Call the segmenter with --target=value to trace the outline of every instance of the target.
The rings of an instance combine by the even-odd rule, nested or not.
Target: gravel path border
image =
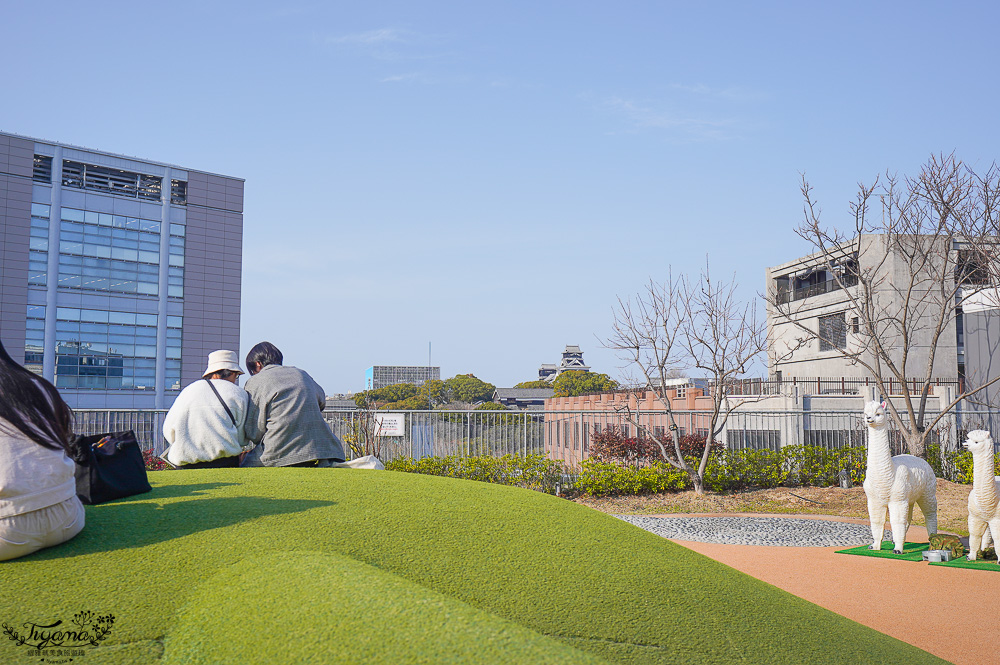
[[[666,538],[698,542],[725,544],[769,546],[814,547],[842,546],[846,547],[871,544],[870,526],[828,520],[772,517],[654,517],[630,515],[614,515],[614,517]],[[891,540],[891,532],[886,530],[885,539]]]

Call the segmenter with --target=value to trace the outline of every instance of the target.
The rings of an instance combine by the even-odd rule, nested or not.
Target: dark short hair
[[[237,376],[241,373],[232,370],[226,369],[220,369],[208,375],[208,378],[216,378],[224,380],[229,380],[232,376]]]
[[[283,360],[283,356],[279,349],[270,342],[265,341],[257,344],[250,350],[246,358],[246,364],[248,371],[252,371],[250,368],[259,363],[262,368],[271,365],[281,365]]]

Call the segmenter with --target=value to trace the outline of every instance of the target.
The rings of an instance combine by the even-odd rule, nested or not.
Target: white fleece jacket
[[[179,465],[211,461],[224,457],[239,455],[249,442],[245,430],[249,406],[249,396],[242,388],[226,380],[214,379],[212,383],[228,406],[236,421],[235,426],[206,380],[195,381],[181,391],[165,418],[163,428],[164,437],[170,445],[166,457],[171,464]]]
[[[44,508],[66,501],[76,495],[75,464],[63,450],[54,450],[41,446],[26,436],[4,419],[0,417],[0,517],[9,517]]]

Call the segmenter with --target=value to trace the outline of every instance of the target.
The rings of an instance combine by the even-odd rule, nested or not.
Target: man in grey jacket
[[[262,438],[255,440],[258,444],[244,459],[242,466],[267,466],[271,467],[294,466],[328,466],[334,462],[344,462],[345,454],[343,444],[332,432],[322,415],[325,404],[325,392],[306,372],[294,367],[282,365],[283,357],[279,349],[269,342],[261,342],[252,348],[246,358],[246,367],[251,376],[245,384],[245,389],[256,407],[258,418],[257,428]]]

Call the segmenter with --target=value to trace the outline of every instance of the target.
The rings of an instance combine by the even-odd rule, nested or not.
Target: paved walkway
[[[677,543],[823,607],[959,665],[1000,664],[1000,653],[996,648],[997,623],[1000,612],[1000,572],[953,569],[916,562],[836,554],[840,547],[733,545],[673,539]],[[665,518],[745,517],[806,520],[815,519],[863,525],[865,521],[812,516],[710,515],[661,515]],[[907,540],[911,542],[927,542],[926,530],[911,526]]]

